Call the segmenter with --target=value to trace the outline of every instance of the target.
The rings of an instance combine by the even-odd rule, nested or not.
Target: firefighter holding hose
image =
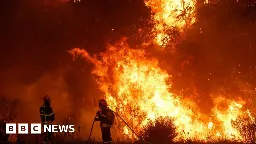
[[[112,139],[110,130],[114,122],[115,117],[114,113],[108,106],[106,100],[102,99],[101,98],[98,102],[100,110],[97,113],[97,117],[96,115],[95,121],[100,121],[100,125],[102,134],[102,137],[103,143],[107,144],[108,143],[112,143]]]
[[[50,104],[51,104],[51,100],[49,96],[47,95],[45,95],[43,99],[43,101],[44,101],[42,106],[40,108],[40,115],[42,126],[45,125],[47,125],[52,124],[52,123],[55,119],[55,113],[54,113],[52,108]],[[46,133],[45,134],[43,141],[45,143],[50,143],[51,138],[52,134],[53,133],[48,132]]]

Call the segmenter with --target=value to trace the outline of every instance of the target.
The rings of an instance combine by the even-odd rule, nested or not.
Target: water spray
[[[145,140],[136,133],[127,123],[120,115],[115,112],[116,111],[110,110],[119,117],[130,130],[141,140],[148,144],[151,144]],[[95,119],[97,116],[97,114],[94,118],[91,128],[90,133],[88,139],[86,143],[89,144],[91,135],[93,128],[95,120]]]

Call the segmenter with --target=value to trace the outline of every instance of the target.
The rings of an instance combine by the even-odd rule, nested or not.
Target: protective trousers
[[[105,144],[107,144],[112,143],[111,132],[110,131],[111,127],[101,127],[102,136],[103,142]]]
[[[52,133],[50,132],[46,132],[45,134],[44,132],[44,137],[43,142],[48,143],[52,140],[51,139]]]

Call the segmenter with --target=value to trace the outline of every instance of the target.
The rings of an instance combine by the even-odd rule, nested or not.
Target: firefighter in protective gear
[[[99,106],[100,110],[97,113],[97,118],[96,116],[95,121],[100,121],[100,125],[102,134],[103,143],[112,143],[111,133],[110,130],[114,122],[115,117],[114,112],[110,109],[109,108],[106,101],[107,100],[101,99],[99,101]]]
[[[43,99],[43,101],[44,101],[42,106],[40,108],[40,115],[42,126],[44,125],[48,125],[52,124],[52,123],[55,119],[55,113],[54,113],[52,108],[50,104],[51,100],[49,96],[47,95],[45,95]],[[52,133],[50,132],[48,132],[43,135],[45,135],[43,141],[45,143],[49,143],[51,139]]]

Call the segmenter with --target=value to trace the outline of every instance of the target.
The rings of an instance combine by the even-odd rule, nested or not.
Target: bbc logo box
[[[19,124],[13,123],[7,123],[6,126],[6,134],[28,134],[29,132],[29,124],[27,123],[17,123]],[[33,134],[41,134],[41,123],[34,123],[30,124],[30,133]]]
[[[27,123],[17,123],[19,124],[13,123],[7,123],[6,126],[6,134],[17,134],[15,133],[22,134],[29,134],[29,130],[30,130],[30,134],[41,134],[43,129],[44,134],[46,132],[52,132],[56,133],[61,132],[68,132],[72,133],[75,132],[75,126],[73,125],[57,125],[51,124],[41,125],[41,123],[31,123],[30,125]]]

